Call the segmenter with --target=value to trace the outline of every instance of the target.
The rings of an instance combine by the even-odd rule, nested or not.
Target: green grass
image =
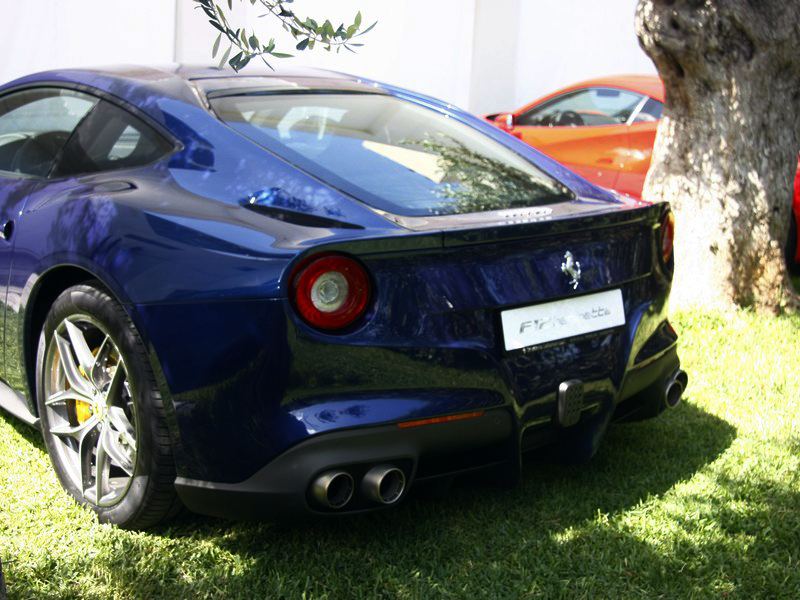
[[[581,467],[560,467],[537,457],[527,459],[520,486],[506,491],[462,485],[435,499],[414,500],[380,515],[320,524],[234,523],[194,516],[184,517],[171,527],[136,534],[97,524],[90,514],[77,507],[60,491],[37,433],[0,415],[0,550],[10,598],[699,598],[800,598],[800,316],[771,318],[744,313],[729,317],[692,312],[673,319],[681,334],[681,356],[691,382],[683,405],[648,422],[613,427],[594,461]]]

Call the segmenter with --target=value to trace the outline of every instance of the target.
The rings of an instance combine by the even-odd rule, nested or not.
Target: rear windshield
[[[514,152],[475,129],[441,113],[391,96],[363,93],[275,93],[219,97],[210,99],[213,108],[222,120],[248,137],[317,177],[381,210],[404,216],[441,215],[538,206],[569,198],[572,194],[565,186]]]

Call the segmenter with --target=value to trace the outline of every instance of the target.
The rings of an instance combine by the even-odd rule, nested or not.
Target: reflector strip
[[[441,417],[437,417],[399,423],[396,425],[400,428],[404,428],[449,422],[469,419],[483,416],[484,411],[477,411],[473,412]]]

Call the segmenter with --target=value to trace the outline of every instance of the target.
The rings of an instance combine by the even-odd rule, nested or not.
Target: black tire
[[[58,297],[47,316],[39,341],[36,374],[37,401],[44,440],[52,463],[62,485],[78,502],[97,513],[99,521],[130,529],[142,529],[165,521],[178,512],[181,506],[175,490],[175,464],[161,398],[140,337],[124,309],[108,292],[95,285],[83,284],[69,288]]]
[[[785,251],[788,270],[794,275],[800,274],[800,263],[796,262],[795,258],[798,245],[798,233],[796,217],[793,210],[790,217],[789,234]]]

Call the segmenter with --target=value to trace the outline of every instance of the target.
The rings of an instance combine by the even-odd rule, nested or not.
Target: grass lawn
[[[520,486],[506,491],[459,485],[441,498],[413,500],[380,515],[319,524],[234,523],[188,515],[170,527],[135,534],[96,524],[91,514],[75,506],[58,486],[37,433],[0,414],[0,553],[10,598],[570,598],[800,598],[800,316],[770,318],[744,313],[728,317],[692,312],[673,319],[681,335],[681,358],[691,380],[684,403],[655,420],[613,427],[594,461],[582,467],[560,467],[533,456],[527,460]]]

